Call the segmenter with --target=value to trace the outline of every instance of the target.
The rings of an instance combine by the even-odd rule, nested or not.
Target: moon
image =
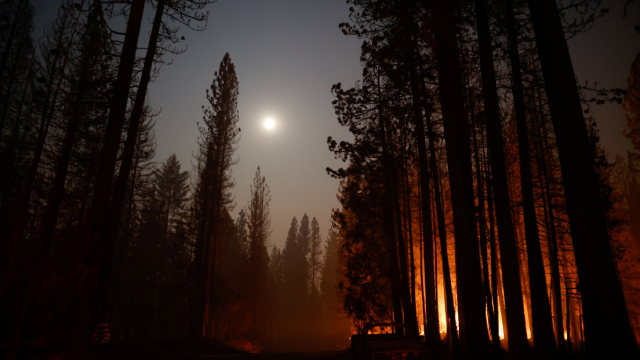
[[[267,130],[272,130],[274,129],[276,125],[275,121],[271,118],[266,118],[263,125]]]

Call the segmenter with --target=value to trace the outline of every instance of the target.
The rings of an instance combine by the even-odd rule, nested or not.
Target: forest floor
[[[283,353],[263,351],[259,352],[249,344],[244,342],[232,342],[228,343],[203,341],[194,343],[153,344],[149,343],[113,343],[92,345],[92,360],[193,360],[216,359],[253,360],[274,360],[278,359],[291,360],[303,359],[316,360],[353,360],[350,350],[300,353]],[[18,359],[33,360],[63,360],[67,358],[58,349],[27,348],[21,349]]]

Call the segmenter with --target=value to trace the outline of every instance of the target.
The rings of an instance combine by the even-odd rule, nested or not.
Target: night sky
[[[232,170],[237,185],[233,190],[237,205],[232,214],[233,218],[249,201],[249,187],[259,165],[272,193],[271,209],[273,232],[269,243],[283,248],[291,219],[295,215],[299,220],[305,212],[319,221],[323,238],[329,228],[331,209],[340,206],[336,198],[338,182],[327,175],[324,168],[342,166],[327,149],[326,138],[331,135],[339,139],[350,139],[348,132],[337,123],[331,104],[330,87],[338,82],[351,87],[360,77],[360,41],[353,37],[344,36],[338,28],[339,23],[348,21],[348,6],[344,0],[220,0],[208,7],[210,14],[208,27],[203,33],[182,29],[189,51],[173,58],[173,64],[162,68],[159,78],[149,86],[149,99],[152,107],[163,112],[156,119],[155,133],[157,142],[156,162],[164,162],[173,152],[179,157],[185,171],[191,169],[192,155],[197,149],[197,122],[202,120],[202,106],[207,104],[205,94],[225,53],[229,52],[238,76],[241,138],[236,154],[240,161]],[[611,0],[605,3],[611,13],[596,23],[593,29],[569,41],[575,71],[580,80],[598,81],[598,87],[626,87],[626,80],[631,63],[640,49],[640,35],[633,30],[633,25],[640,23],[640,9],[637,4],[630,6],[627,18],[622,18],[624,0]],[[592,107],[600,132],[602,142],[613,161],[616,154],[625,155],[632,143],[621,135],[626,126],[623,109],[615,103]],[[60,3],[55,0],[31,0],[36,9],[34,38],[38,38],[42,33],[43,26],[51,22]],[[270,117],[276,121],[276,127],[269,132],[262,123]],[[148,30],[141,32],[140,45],[147,46]],[[154,14],[149,6],[144,14],[147,20]]]

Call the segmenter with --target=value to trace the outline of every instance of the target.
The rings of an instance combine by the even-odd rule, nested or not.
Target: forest
[[[627,83],[608,89],[577,77],[566,40],[589,32],[609,11],[612,0],[347,0],[349,21],[334,25],[345,35],[359,40],[361,73],[353,86],[336,83],[330,88],[334,118],[350,135],[324,134],[327,150],[341,165],[326,167],[326,175],[336,183],[338,206],[329,214],[291,214],[286,240],[273,238],[272,197],[264,163],[257,167],[249,189],[237,187],[233,173],[247,120],[240,115],[241,87],[230,52],[215,61],[217,72],[199,74],[211,81],[198,117],[185,120],[199,129],[189,165],[176,157],[157,158],[155,130],[164,106],[149,99],[149,91],[165,69],[188,50],[185,35],[206,31],[217,0],[62,0],[40,38],[33,38],[36,11],[31,0],[0,0],[0,355],[7,359],[171,359],[270,354],[317,353],[319,358],[351,359],[350,338],[372,323],[401,324],[385,326],[381,332],[416,334],[415,339],[428,345],[432,359],[640,359],[640,52],[629,66]],[[621,137],[633,145],[627,156],[610,157],[601,142],[594,109],[610,104],[624,109],[627,127]],[[331,227],[321,229],[319,219],[331,215]],[[625,10],[639,7],[639,1],[622,1]],[[246,205],[235,201],[240,192],[249,194]],[[640,36],[640,23],[630,30]]]

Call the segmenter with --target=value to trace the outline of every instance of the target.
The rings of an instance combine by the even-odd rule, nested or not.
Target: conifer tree
[[[502,275],[507,313],[506,323],[509,328],[509,348],[515,356],[523,356],[528,348],[521,280],[518,265],[517,245],[512,217],[503,139],[493,55],[487,2],[483,0],[475,0],[475,6],[476,20],[479,43],[483,101],[486,117],[487,139],[495,197],[496,219],[497,220],[501,260],[503,271]],[[552,330],[549,322],[549,329],[539,329],[538,320],[534,320],[534,327],[538,342],[536,344],[549,347],[548,337],[544,337]],[[540,312],[535,308],[537,315],[541,321],[547,314]],[[543,289],[546,296],[546,283]]]
[[[49,253],[64,196],[64,187],[72,158],[72,151],[77,142],[76,137],[82,126],[81,121],[88,121],[92,117],[100,116],[106,112],[95,105],[105,102],[101,98],[107,91],[111,82],[109,69],[110,54],[114,51],[103,16],[101,3],[94,1],[91,5],[79,48],[80,59],[75,66],[74,76],[75,80],[71,85],[70,103],[71,113],[66,124],[65,134],[61,144],[56,165],[56,170],[42,224],[40,239],[43,253]],[[90,103],[89,107],[86,102]]]
[[[599,178],[596,172],[594,154],[584,117],[580,97],[560,15],[555,1],[550,0],[528,1],[548,99],[550,112],[556,136],[568,212],[584,313],[585,350],[594,358],[617,356],[621,358],[637,358],[638,351],[611,248],[611,239],[606,219],[606,214],[599,195]]]
[[[299,226],[295,215],[291,222],[282,254],[283,268],[283,289],[286,311],[283,315],[284,331],[283,337],[288,339],[286,346],[291,346],[291,342],[295,346],[299,335],[297,328],[296,317],[301,316],[300,307],[300,300],[304,299],[306,284],[299,281],[300,259],[302,251],[300,250],[298,238],[299,234]]]
[[[111,99],[108,123],[105,130],[105,135],[99,163],[96,183],[90,210],[88,211],[86,241],[90,245],[84,260],[85,264],[98,270],[98,285],[92,284],[88,291],[79,296],[80,305],[69,335],[66,350],[72,354],[86,354],[90,352],[89,345],[92,334],[92,315],[97,304],[99,287],[104,287],[104,279],[106,279],[108,260],[112,253],[110,247],[103,243],[100,238],[104,231],[107,221],[109,198],[115,170],[122,129],[124,123],[128,98],[134,67],[137,48],[145,2],[141,0],[134,0],[131,7],[118,68],[118,74],[113,86],[113,94]]]
[[[168,52],[175,54],[183,52],[174,48],[175,44],[179,43],[185,37],[178,37],[178,28],[169,24],[163,20],[165,16],[173,22],[181,23],[191,29],[199,31],[204,30],[209,13],[200,12],[204,7],[216,0],[158,0],[143,66],[134,102],[133,102],[127,130],[127,136],[124,146],[121,164],[115,184],[114,193],[110,204],[109,221],[109,229],[118,229],[119,227],[127,182],[131,170],[134,148],[145,106],[145,100],[147,96],[147,89],[153,75],[154,65],[164,63],[162,56]],[[112,244],[116,242],[117,232],[107,230],[103,235],[105,242]],[[206,22],[204,27],[198,26],[202,22]]]
[[[309,219],[306,213],[305,213],[300,221],[300,225],[298,231],[298,236],[297,238],[299,250],[300,250],[302,255],[305,257],[305,261],[310,252],[311,238],[311,232]]]
[[[322,241],[320,234],[319,224],[314,216],[311,223],[310,246],[309,258],[311,289],[315,288],[319,288],[320,282],[321,261],[322,251],[321,247]]]
[[[258,166],[251,189],[251,196],[246,209],[249,245],[249,281],[248,286],[249,306],[248,310],[251,315],[252,321],[249,330],[249,335],[256,340],[260,340],[266,338],[267,323],[267,288],[269,257],[267,246],[269,237],[271,233],[271,218],[269,206],[271,199],[270,190],[265,179],[262,175]]]
[[[176,231],[177,223],[181,216],[188,198],[189,189],[188,182],[189,175],[188,171],[181,171],[181,165],[174,153],[162,164],[160,171],[155,175],[155,184],[161,203],[164,215],[163,223],[167,234]]]
[[[330,229],[328,233],[325,241],[322,271],[321,272],[320,286],[322,309],[322,318],[323,320],[322,329],[324,340],[328,348],[333,348],[340,343],[340,318],[342,308],[341,299],[338,295],[339,274],[338,270],[339,262],[340,245],[338,239],[338,234],[335,229]]]
[[[204,124],[200,126],[199,151],[196,158],[196,172],[198,177],[194,196],[197,224],[193,278],[191,289],[191,322],[190,339],[202,338],[205,334],[202,333],[206,304],[210,302],[209,293],[205,290],[209,286],[215,286],[217,263],[219,259],[219,242],[222,229],[220,222],[223,211],[231,211],[233,200],[230,190],[234,185],[231,168],[237,161],[232,157],[236,149],[240,131],[238,124],[239,118],[237,106],[238,84],[235,68],[227,52],[220,64],[220,69],[216,74],[210,91],[206,91],[209,106],[204,109]],[[246,213],[249,219],[253,215]]]
[[[287,334],[284,321],[286,312],[285,302],[286,300],[284,292],[284,272],[282,251],[274,245],[272,249],[269,261],[268,306],[269,310],[268,317],[268,328],[265,340],[269,347],[276,349],[282,348],[282,344],[286,341],[283,334]]]

